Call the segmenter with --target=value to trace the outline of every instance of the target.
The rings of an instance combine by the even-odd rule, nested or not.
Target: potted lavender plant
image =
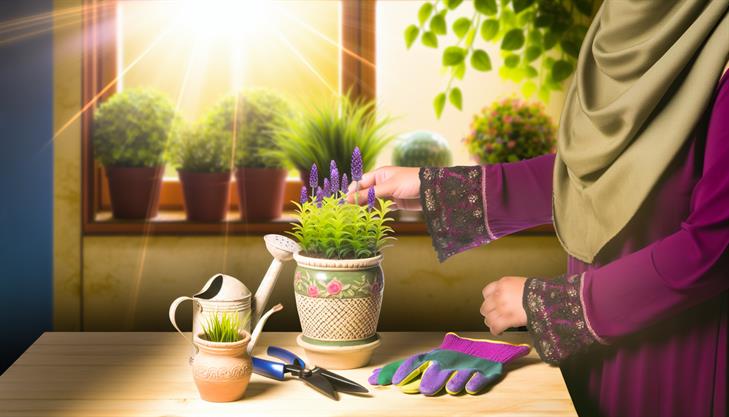
[[[367,205],[346,203],[344,196],[349,183],[346,173],[340,176],[336,163],[331,161],[328,175],[320,183],[317,164],[311,167],[308,187],[302,187],[300,202],[296,204],[299,223],[294,224],[291,234],[297,239],[302,251],[293,254],[297,264],[294,280],[295,299],[303,332],[297,341],[306,351],[309,359],[321,366],[336,369],[356,368],[367,364],[373,351],[380,343],[376,333],[384,287],[384,277],[381,265],[383,257],[381,252],[391,238],[392,230],[387,224],[391,219],[387,216],[391,202],[375,198],[374,189],[370,189]],[[356,182],[362,178],[362,162],[360,150],[355,147],[351,164],[352,179]]]

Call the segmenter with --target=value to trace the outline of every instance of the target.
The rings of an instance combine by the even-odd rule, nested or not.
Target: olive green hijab
[[[569,254],[590,264],[600,249],[628,223],[660,179],[677,153],[690,138],[693,130],[707,108],[729,56],[729,0],[605,0],[587,34],[579,56],[574,80],[568,91],[560,123],[554,175],[553,216],[558,238]]]

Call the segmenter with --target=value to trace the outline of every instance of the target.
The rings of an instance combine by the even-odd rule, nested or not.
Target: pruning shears
[[[267,355],[280,359],[285,362],[274,361],[255,357],[252,358],[253,364],[253,372],[263,376],[282,381],[285,380],[285,374],[290,374],[331,399],[338,400],[338,392],[359,394],[369,392],[365,387],[349,379],[320,367],[307,368],[305,362],[299,357],[293,353],[280,347],[270,346],[267,350]]]

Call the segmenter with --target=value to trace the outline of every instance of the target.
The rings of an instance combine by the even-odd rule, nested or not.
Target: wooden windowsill
[[[139,235],[143,234],[158,235],[258,235],[270,233],[283,233],[291,229],[291,224],[294,220],[293,212],[285,212],[281,218],[265,222],[241,222],[237,211],[229,211],[226,221],[215,223],[200,223],[187,221],[183,211],[175,210],[160,210],[159,215],[150,221],[132,220],[121,220],[113,219],[109,211],[97,211],[95,221],[87,224],[85,235]],[[427,229],[425,223],[421,221],[395,221],[391,223],[396,235],[427,235]],[[517,235],[554,235],[554,228],[549,225],[536,227],[516,234]]]

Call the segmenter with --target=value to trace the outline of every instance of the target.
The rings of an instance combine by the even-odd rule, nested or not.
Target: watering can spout
[[[293,259],[293,254],[299,251],[299,245],[292,240],[282,235],[269,234],[264,236],[265,243],[268,250],[274,258],[259,286],[254,296],[253,313],[254,323],[258,323],[262,316],[264,310],[280,273],[283,263]]]
[[[253,350],[263,328],[266,322],[271,315],[283,309],[282,304],[277,304],[269,310],[265,314],[261,316],[251,334],[251,338],[248,344],[247,348],[247,352],[250,354]]]

